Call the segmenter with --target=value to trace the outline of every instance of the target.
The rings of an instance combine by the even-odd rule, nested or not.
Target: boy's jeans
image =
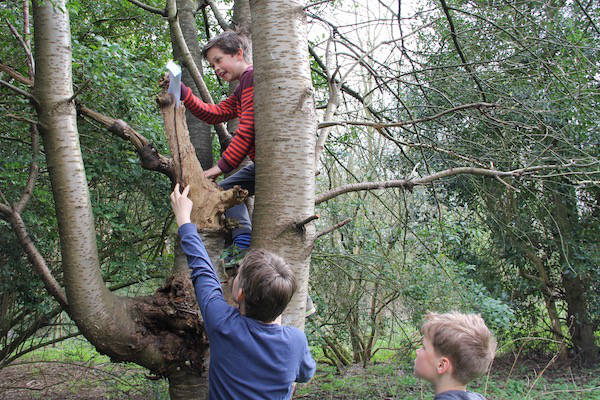
[[[226,190],[238,185],[242,188],[248,191],[248,196],[254,195],[255,191],[255,164],[253,163],[242,168],[219,183],[219,186]],[[232,237],[234,238],[240,234],[246,233],[251,235],[252,226],[247,207],[244,202],[226,210],[224,215],[228,218],[232,218],[239,221],[239,227],[232,229]]]

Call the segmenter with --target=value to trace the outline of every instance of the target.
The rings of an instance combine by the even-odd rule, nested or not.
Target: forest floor
[[[44,360],[21,360],[0,370],[0,399],[13,400],[35,399],[54,400],[86,400],[109,399],[149,400],[168,400],[167,385],[164,380],[149,380],[145,370],[130,364],[113,364],[99,356],[84,355],[77,360],[77,355],[69,354],[60,361],[51,356]],[[491,376],[478,379],[469,386],[471,390],[484,393],[488,400],[521,399],[571,399],[600,400],[600,367],[589,369],[578,368],[572,364],[558,363],[548,366],[549,357],[529,357],[525,359],[521,358],[515,363],[512,357],[496,359]],[[364,368],[356,365],[346,368],[340,373],[326,364],[319,364],[315,377],[310,383],[300,385],[294,399],[314,400],[339,399],[381,400],[394,399],[433,399],[433,393],[428,385],[413,377],[411,363],[389,360]]]

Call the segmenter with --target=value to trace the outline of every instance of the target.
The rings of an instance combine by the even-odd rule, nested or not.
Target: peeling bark
[[[208,231],[219,231],[224,229],[223,215],[225,210],[243,201],[247,195],[247,191],[237,186],[231,189],[224,191],[212,181],[204,177],[203,171],[196,157],[195,150],[190,140],[185,117],[185,108],[181,106],[176,108],[169,95],[164,92],[158,102],[165,122],[165,129],[174,163],[177,180],[185,186],[191,185],[189,196],[194,204],[191,217],[192,221],[196,224],[199,230]]]

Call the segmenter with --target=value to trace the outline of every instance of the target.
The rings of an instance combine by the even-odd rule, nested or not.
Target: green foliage
[[[162,279],[172,264],[172,256],[165,253],[165,239],[171,220],[167,199],[170,184],[165,177],[141,168],[137,155],[129,144],[88,119],[78,118],[78,130],[94,215],[102,272],[109,287],[120,287],[123,293],[146,294],[156,286],[145,284],[150,279]],[[126,2],[115,4],[73,1],[68,4],[71,21],[73,56],[73,77],[77,100],[88,107],[111,117],[123,119],[155,144],[160,153],[168,155],[168,148],[162,133],[162,121],[154,101],[164,64],[171,56],[167,29],[164,20]],[[1,351],[0,364],[10,355],[42,342],[41,337],[30,343],[12,341],[24,339],[20,335],[41,322],[41,327],[55,322],[57,306],[36,276],[8,224],[0,220],[0,302],[4,311],[0,328]],[[4,198],[11,204],[18,200],[25,186],[32,160],[30,129],[24,119],[36,120],[35,112],[27,100],[0,86],[0,131],[0,184]],[[58,231],[51,189],[42,148],[38,161],[40,172],[31,200],[22,214],[28,233],[58,282],[62,284]],[[24,75],[28,75],[23,49],[14,40],[7,27],[3,26],[0,60]],[[19,32],[23,32],[22,1],[10,6],[0,6],[0,13],[12,23]],[[0,72],[0,78],[26,91],[30,89]],[[63,334],[74,333],[68,329]]]

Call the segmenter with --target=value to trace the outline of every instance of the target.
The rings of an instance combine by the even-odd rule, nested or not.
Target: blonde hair
[[[453,377],[462,384],[466,384],[475,378],[487,372],[495,355],[497,344],[496,340],[479,314],[464,314],[456,312],[442,314],[432,313],[427,314],[424,323],[421,328],[421,333],[430,341],[436,353],[449,359],[453,366]]]

